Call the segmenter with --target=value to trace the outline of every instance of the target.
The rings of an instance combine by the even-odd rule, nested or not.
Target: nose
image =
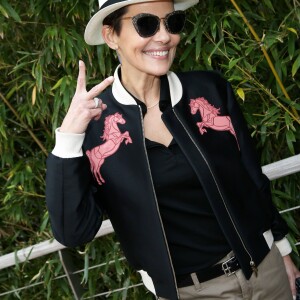
[[[171,35],[166,29],[163,19],[160,20],[160,25],[159,29],[155,35],[154,34],[154,39],[159,42],[166,44],[167,43],[171,40]]]

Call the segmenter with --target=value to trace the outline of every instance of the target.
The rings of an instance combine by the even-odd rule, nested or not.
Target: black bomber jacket
[[[107,213],[129,263],[140,272],[146,287],[158,296],[173,300],[178,298],[178,294],[175,276],[157,201],[146,150],[143,126],[143,117],[141,108],[129,93],[122,86],[116,69],[114,84],[99,96],[107,106],[99,121],[91,121],[88,128],[79,145],[72,147],[73,154],[65,156],[60,154],[68,144],[57,144],[47,161],[46,197],[53,233],[56,239],[63,244],[71,247],[81,245],[92,240],[101,225],[103,212]],[[171,96],[172,106],[163,112],[162,119],[191,164],[205,192],[224,234],[237,257],[246,278],[250,278],[254,267],[260,263],[269,251],[273,240],[281,240],[287,234],[287,228],[272,202],[268,178],[262,172],[246,125],[229,83],[215,72],[196,71],[177,74],[171,72],[167,74]]]

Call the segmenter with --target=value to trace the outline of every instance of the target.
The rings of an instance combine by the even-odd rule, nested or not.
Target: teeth
[[[145,52],[149,55],[154,56],[166,56],[167,55],[169,51],[155,51],[153,52]]]

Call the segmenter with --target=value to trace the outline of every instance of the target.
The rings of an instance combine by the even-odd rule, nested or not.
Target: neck
[[[121,70],[122,75],[121,79],[123,86],[135,97],[141,101],[144,102],[147,107],[150,107],[159,102],[160,94],[160,77],[143,73],[138,75],[131,71],[129,72],[125,70],[122,65]]]

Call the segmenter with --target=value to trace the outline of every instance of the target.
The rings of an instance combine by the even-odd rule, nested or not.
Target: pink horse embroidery
[[[191,99],[190,104],[190,108],[193,115],[197,113],[198,109],[202,118],[202,122],[198,122],[197,125],[199,129],[201,135],[207,132],[206,128],[210,128],[219,131],[228,131],[237,139],[235,131],[232,124],[230,116],[219,116],[220,112],[220,108],[218,109],[209,103],[204,97],[202,97],[195,99]]]
[[[100,137],[106,142],[89,150],[87,150],[86,153],[90,161],[91,166],[91,170],[93,173],[99,185],[101,185],[106,182],[101,175],[100,169],[104,162],[106,158],[114,154],[119,148],[122,142],[125,140],[125,144],[132,143],[132,140],[130,136],[128,131],[121,133],[119,129],[117,124],[125,124],[126,122],[120,113],[116,113],[113,115],[106,116],[103,134],[104,135]]]

